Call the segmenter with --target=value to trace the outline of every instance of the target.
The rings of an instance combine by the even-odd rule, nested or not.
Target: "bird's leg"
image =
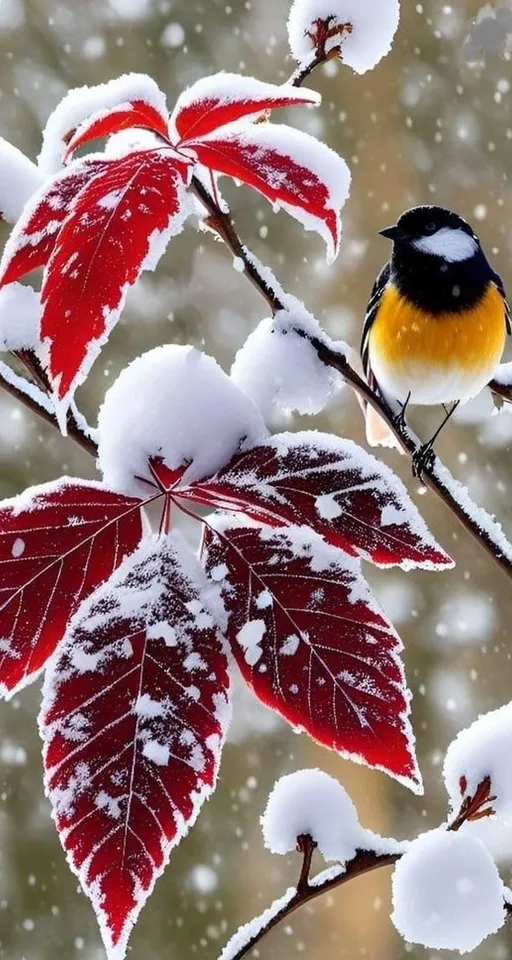
[[[448,412],[447,410],[445,417],[430,440],[421,446],[412,457],[412,472],[414,477],[420,480],[424,471],[432,466],[434,462],[435,456],[433,449],[435,441],[459,405],[460,401],[456,401]]]
[[[411,392],[410,390],[403,404],[401,404],[401,408],[399,412],[395,417],[395,422],[398,428],[401,432],[405,431],[407,427],[406,418],[406,413],[407,407],[410,401],[411,396]]]

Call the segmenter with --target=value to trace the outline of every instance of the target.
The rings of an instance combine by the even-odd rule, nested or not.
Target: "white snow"
[[[157,765],[161,766],[165,766],[169,763],[170,752],[169,747],[165,744],[150,740],[144,744],[142,751],[143,755]]]
[[[243,650],[245,659],[248,665],[254,666],[262,656],[262,649],[260,645],[266,631],[266,625],[264,620],[260,619],[254,619],[246,622],[238,632],[236,637],[237,641]]]
[[[491,781],[491,794],[497,798],[490,804],[498,817],[506,823],[512,826],[512,702],[498,709],[482,715],[467,728],[462,730],[448,748],[444,761],[443,774],[453,813],[458,811],[464,796],[472,797],[478,786],[488,776]],[[462,776],[466,780],[464,793],[462,793],[460,783]]]
[[[0,137],[0,216],[9,223],[14,224],[19,217],[26,203],[30,198],[42,185],[45,179],[44,173],[16,147],[4,139]]]
[[[165,345],[145,353],[125,368],[107,393],[99,414],[99,465],[107,485],[121,492],[147,497],[149,488],[134,477],[149,477],[147,461],[149,457],[162,457],[170,469],[189,463],[185,476],[188,482],[207,475],[222,467],[245,443],[251,445],[265,439],[268,435],[262,418],[253,402],[222,370],[214,359],[189,346]]]
[[[140,100],[153,106],[165,116],[167,112],[165,96],[153,79],[144,74],[130,73],[110,81],[90,87],[86,86],[71,89],[56,107],[49,117],[44,130],[42,145],[38,160],[39,169],[46,173],[54,173],[60,170],[66,146],[63,139],[93,113],[115,107],[122,103]]]
[[[305,769],[282,777],[277,781],[269,797],[261,822],[265,846],[273,853],[286,854],[297,849],[297,838],[301,835],[309,835],[316,843],[320,852],[327,861],[347,862],[353,858],[357,849],[366,846],[364,833],[359,823],[357,812],[350,798],[341,784],[329,775],[318,769]]]
[[[391,918],[398,931],[406,941],[434,949],[452,949],[463,953],[472,951],[488,936],[497,931],[503,924],[505,918],[504,903],[504,888],[493,860],[481,841],[465,833],[449,832],[442,828],[424,834],[413,841],[395,868],[392,882],[394,911]]]
[[[342,40],[341,59],[357,73],[362,74],[371,69],[389,52],[398,26],[400,13],[399,0],[327,0],[293,0],[288,21],[288,35],[292,55],[300,63],[310,60],[314,47],[313,41],[308,35],[315,20],[331,17],[336,24],[343,25],[348,23],[353,26],[350,34],[345,33]],[[327,52],[339,44],[339,38],[335,37],[326,44]]]
[[[499,365],[494,375],[494,380],[498,383],[504,386],[512,386],[512,362],[508,362]]]
[[[31,287],[20,283],[14,282],[0,289],[0,351],[14,351],[26,348],[36,347],[39,343],[38,331],[41,308],[40,303],[40,294]]]
[[[231,369],[231,377],[255,402],[264,418],[271,421],[276,415],[285,414],[295,411],[307,415],[319,414],[342,383],[341,376],[332,368],[321,362],[316,351],[307,338],[294,331],[302,331],[309,337],[322,337],[322,332],[316,320],[302,308],[296,312],[279,311],[275,317],[262,320],[237,353]]]
[[[213,75],[201,78],[181,93],[172,112],[170,123],[171,130],[175,130],[176,119],[182,111],[191,108],[198,109],[203,103],[205,108],[214,113],[216,108],[252,101],[279,100],[288,99],[301,104],[320,105],[322,96],[315,91],[305,88],[299,88],[289,84],[276,85],[251,77],[222,71]],[[259,115],[262,111],[256,107],[254,114],[245,116],[246,121]],[[190,136],[194,136],[193,127]]]

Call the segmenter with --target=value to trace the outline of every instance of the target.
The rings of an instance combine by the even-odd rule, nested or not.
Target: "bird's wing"
[[[512,334],[512,310],[507,298],[506,292],[501,277],[494,272],[493,281],[497,289],[504,301],[506,326],[507,334]]]
[[[363,325],[361,345],[361,357],[365,374],[370,385],[375,386],[372,382],[373,378],[369,358],[369,346],[370,332],[374,321],[378,312],[383,292],[389,280],[390,274],[390,263],[388,262],[381,271],[374,284],[367,308]]]

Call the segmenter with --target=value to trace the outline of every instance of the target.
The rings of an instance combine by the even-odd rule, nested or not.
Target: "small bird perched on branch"
[[[393,241],[393,254],[375,282],[365,317],[361,347],[363,365],[369,384],[397,410],[397,417],[404,424],[407,405],[452,405],[434,436],[419,450],[412,469],[418,477],[431,459],[434,441],[459,404],[476,396],[492,378],[501,360],[507,332],[511,331],[511,314],[502,282],[490,265],[471,226],[459,215],[437,206],[419,206],[406,211],[394,226],[381,230],[381,235]],[[366,413],[367,438],[370,445],[392,445],[392,435],[377,413],[368,407]]]

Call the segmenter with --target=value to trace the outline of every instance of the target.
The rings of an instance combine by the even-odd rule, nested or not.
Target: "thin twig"
[[[12,370],[4,361],[0,361],[0,386],[8,393],[37,415],[60,431],[51,399],[36,383],[32,383]],[[98,450],[97,445],[93,437],[93,431],[89,428],[81,414],[74,408],[68,412],[67,430],[68,435],[83,449],[93,457],[97,457]]]
[[[303,888],[292,888],[261,915],[240,928],[225,946],[218,960],[243,960],[263,939],[267,934],[297,910],[321,896],[356,878],[381,867],[393,865],[402,854],[378,854],[373,851],[357,851],[355,857],[345,866],[337,866],[321,872]],[[304,859],[308,855],[304,852]]]

